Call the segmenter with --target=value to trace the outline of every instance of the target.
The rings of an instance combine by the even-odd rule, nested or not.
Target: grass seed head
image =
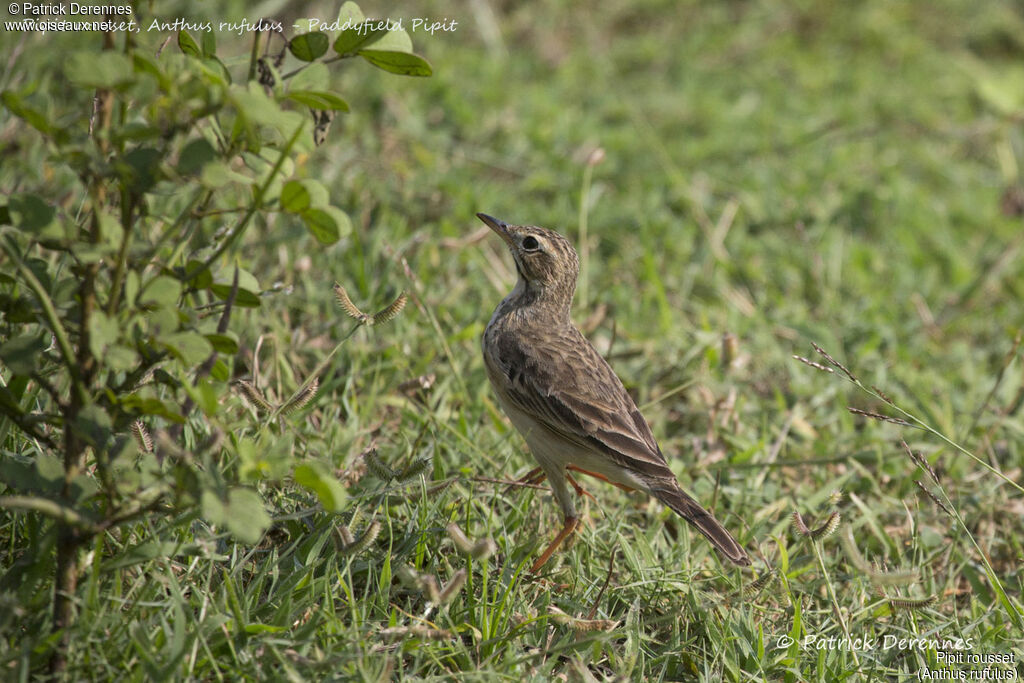
[[[281,414],[287,415],[306,406],[315,395],[318,388],[318,378],[315,378],[293,398],[281,408]]]
[[[374,314],[370,320],[369,324],[378,325],[384,324],[390,321],[399,315],[404,308],[407,302],[407,295],[403,290],[393,302],[383,309]]]
[[[149,453],[153,452],[153,443],[152,438],[149,433],[143,422],[137,420],[132,423],[131,431],[136,440],[143,451]]]

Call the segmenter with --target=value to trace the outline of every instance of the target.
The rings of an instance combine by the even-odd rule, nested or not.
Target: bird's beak
[[[509,228],[510,226],[503,221],[483,213],[476,213],[477,217],[501,237],[507,244],[512,245],[512,237]]]

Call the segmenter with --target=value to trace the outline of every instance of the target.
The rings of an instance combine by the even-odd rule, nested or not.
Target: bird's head
[[[569,241],[556,232],[542,227],[513,225],[479,212],[478,217],[504,240],[513,256],[521,285],[530,293],[541,298],[567,305],[571,303],[579,271],[579,262],[577,254]]]

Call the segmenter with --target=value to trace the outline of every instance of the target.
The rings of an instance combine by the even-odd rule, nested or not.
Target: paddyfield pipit
[[[504,240],[512,254],[519,278],[513,290],[497,307],[483,334],[482,349],[488,376],[501,406],[526,441],[540,468],[534,472],[533,482],[547,478],[564,517],[564,527],[531,567],[535,573],[580,523],[569,484],[579,493],[584,493],[567,470],[588,474],[630,490],[640,489],[659,499],[702,533],[722,555],[738,565],[750,565],[749,557],[730,533],[692,497],[683,491],[663,455],[649,425],[613,370],[571,321],[570,310],[579,271],[578,256],[569,242],[558,233],[541,227],[511,225],[484,214],[476,215]]]

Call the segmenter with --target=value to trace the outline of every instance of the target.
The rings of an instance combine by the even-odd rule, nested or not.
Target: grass
[[[431,80],[384,78],[353,65],[341,75],[354,107],[297,173],[322,178],[356,221],[352,238],[324,251],[284,218],[260,218],[243,250],[261,281],[283,286],[235,326],[279,404],[295,393],[351,328],[329,286],[337,279],[362,311],[379,311],[405,289],[410,304],[392,323],[358,330],[323,369],[316,397],[260,448],[268,470],[286,447],[330,463],[349,484],[350,511],[330,516],[297,486],[260,485],[276,525],[257,546],[243,546],[198,518],[150,521],[100,539],[86,561],[69,676],[84,679],[385,679],[910,680],[939,667],[937,650],[1013,654],[1017,673],[1022,665],[1024,370],[1015,338],[1022,326],[1021,216],[1005,209],[1008,188],[1021,188],[1024,18],[1012,3],[644,2],[574,7],[551,1],[531,5],[414,3],[400,15],[456,18],[457,32],[412,37],[436,71]],[[479,354],[479,337],[493,308],[515,282],[510,259],[493,235],[478,238],[475,212],[559,229],[576,241],[586,268],[574,316],[634,393],[679,478],[757,555],[754,573],[723,566],[704,541],[659,504],[595,483],[578,539],[533,580],[524,571],[562,522],[547,491],[503,486],[533,466],[524,445],[494,404]],[[31,562],[50,547],[24,547],[26,516],[0,518],[3,660],[10,678],[26,677],[46,628],[45,581]],[[838,510],[838,533],[810,539],[792,528],[794,510],[814,529]],[[259,420],[240,398],[230,403],[240,433],[257,433]],[[861,388],[844,379],[811,345],[817,343],[858,377]],[[491,538],[495,552],[460,550],[452,522],[474,543]],[[874,641],[875,647],[814,646],[832,636]],[[850,413],[847,407],[904,418],[908,427]],[[907,454],[902,439],[937,471],[934,479]],[[400,474],[426,458],[427,472],[403,481]],[[795,354],[834,369],[830,374],[793,360]],[[375,524],[380,532],[363,548],[358,537]],[[293,13],[329,15],[327,5]],[[441,595],[463,571],[464,586]],[[399,386],[427,375],[420,389]]]

